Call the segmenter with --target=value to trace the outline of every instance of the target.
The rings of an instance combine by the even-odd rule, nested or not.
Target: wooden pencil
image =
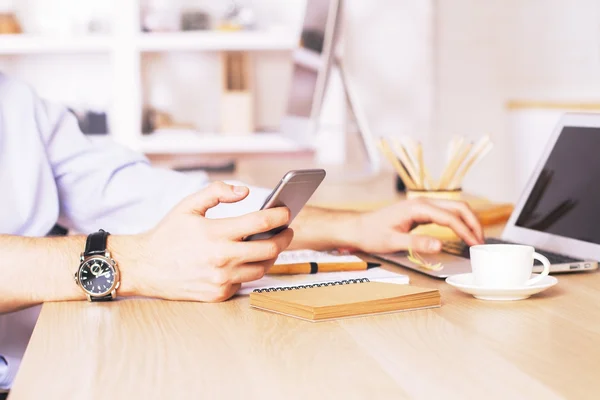
[[[464,142],[464,138],[462,137],[453,136],[450,142],[449,150],[447,156],[447,166],[449,165],[456,156],[458,152],[460,147],[462,147],[462,146]]]
[[[493,143],[487,142],[485,147],[479,149],[476,155],[472,157],[466,162],[465,162],[464,166],[457,176],[453,179],[450,185],[450,188],[457,188],[461,185],[463,180],[467,173],[472,167],[478,163],[491,151],[493,147]]]
[[[435,185],[435,190],[440,190],[444,189],[442,186],[442,181],[445,180],[453,163],[457,156],[459,147],[462,146],[463,138],[459,138],[455,136],[451,139],[449,146],[447,150],[446,159],[447,157],[446,163],[443,170],[440,178],[436,186]]]
[[[418,142],[409,136],[404,136],[401,141],[406,152],[414,167],[417,174],[419,174],[419,165],[418,161],[417,152]]]
[[[424,173],[425,183],[424,188],[427,190],[435,190],[436,186],[437,187],[430,174],[426,165],[424,165]]]
[[[489,136],[486,135],[479,140],[475,145],[472,150],[467,159],[460,165],[461,169],[457,171],[457,176],[450,180],[449,188],[457,187],[457,182],[463,179],[459,177],[464,176],[463,172],[464,170],[466,175],[466,171],[465,168],[469,169],[477,157],[479,156],[480,152],[484,150],[485,146],[490,142]]]
[[[377,143],[381,151],[388,159],[393,166],[400,177],[408,189],[415,190],[416,186],[402,165],[398,160],[396,156],[384,138],[381,138]]]
[[[469,143],[463,147],[461,143],[460,147],[459,147],[455,156],[450,164],[444,173],[444,174],[440,180],[439,188],[443,190],[449,189],[448,185],[451,181],[456,173],[457,170],[464,161],[473,147],[473,143]]]
[[[428,185],[425,181],[425,168],[423,156],[423,151],[422,146],[420,142],[418,142],[416,146],[416,153],[418,168],[419,175],[419,179],[421,183],[423,189]]]
[[[392,141],[395,150],[398,157],[402,162],[415,185],[417,189],[422,189],[422,184],[419,180],[419,178],[412,161],[409,156],[405,148],[400,141],[393,137]]]

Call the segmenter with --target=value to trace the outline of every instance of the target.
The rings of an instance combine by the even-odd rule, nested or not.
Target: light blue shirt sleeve
[[[28,236],[44,236],[57,222],[75,232],[88,233],[102,228],[112,233],[134,234],[151,229],[184,197],[205,187],[210,181],[205,173],[185,174],[161,168],[152,167],[143,155],[116,143],[97,144],[81,133],[76,117],[64,107],[39,98],[32,88],[0,73],[0,182],[7,190],[3,193],[0,211],[0,232]],[[210,217],[236,216],[259,209],[270,190],[251,187],[250,196],[243,201],[229,205],[218,206],[207,215]]]
[[[0,355],[0,390],[3,390],[3,385],[4,387],[5,380],[8,375],[8,365],[4,357]]]
[[[117,144],[100,145],[93,143],[80,131],[76,118],[64,108],[39,100],[37,118],[41,131],[58,190],[60,209],[60,223],[79,232],[91,232],[101,228],[113,233],[137,233],[153,228],[182,198],[209,185],[208,175],[202,173],[188,175],[170,170],[152,167],[144,156]],[[259,209],[270,190],[251,187],[251,196],[240,203],[218,206],[207,215],[210,217],[238,216]]]
[[[0,392],[5,391],[11,388],[13,382],[20,364],[20,360],[10,357],[6,357],[0,356]]]

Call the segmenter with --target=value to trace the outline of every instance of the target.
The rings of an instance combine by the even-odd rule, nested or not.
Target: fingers
[[[388,238],[389,242],[387,245],[391,252],[395,252],[401,250],[411,249],[419,253],[432,254],[440,252],[442,247],[442,243],[439,240],[432,237],[415,235],[404,233],[398,233],[392,235]]]
[[[273,260],[277,258],[281,252],[285,250],[290,244],[293,238],[293,231],[289,228],[269,239],[246,242],[235,243],[233,247],[238,259],[240,263],[261,262],[267,260]]]
[[[236,293],[241,287],[241,283],[233,283],[233,284],[222,287],[218,293],[211,296],[206,299],[207,302],[221,302],[225,301],[229,299],[236,294]]]
[[[272,229],[278,228],[287,225],[290,219],[290,212],[288,208],[284,207],[263,210],[247,214],[237,217],[215,220],[215,225],[219,224],[218,232],[233,240],[240,240],[253,234],[266,232]]]
[[[415,202],[413,213],[413,221],[421,223],[427,223],[431,222],[451,228],[457,235],[469,245],[479,244],[480,242],[475,234],[465,223],[462,219],[452,212],[425,201]]]
[[[432,199],[431,202],[436,205],[454,212],[460,216],[467,225],[475,234],[481,243],[484,241],[484,234],[482,226],[477,217],[471,208],[468,204],[464,202],[440,199]]]
[[[204,189],[187,197],[177,206],[183,210],[183,211],[194,212],[203,216],[209,209],[214,207],[221,203],[233,203],[243,200],[248,194],[250,190],[246,187],[228,185],[222,182],[215,182],[212,183]]]
[[[272,266],[275,261],[275,259],[267,261],[252,263],[243,264],[235,268],[236,269],[232,272],[232,276],[231,283],[242,283],[254,281],[260,279],[267,273],[268,269]]]
[[[408,245],[405,249],[409,248],[419,253],[432,254],[440,252],[442,247],[442,243],[437,239],[431,237],[416,235],[406,234],[407,238]]]

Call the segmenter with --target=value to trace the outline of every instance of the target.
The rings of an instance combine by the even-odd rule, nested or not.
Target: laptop
[[[546,256],[551,263],[551,273],[590,271],[597,269],[600,258],[600,114],[576,114],[568,113],[560,119],[545,148],[500,238],[488,238],[485,243],[512,243],[530,245],[539,253]],[[471,272],[468,247],[462,243],[445,243],[441,254],[424,256],[428,261],[444,264],[440,271],[429,270],[409,261],[406,252],[376,256],[384,260],[415,270],[434,277],[443,278],[453,275]],[[542,265],[535,260],[534,272],[542,272]]]

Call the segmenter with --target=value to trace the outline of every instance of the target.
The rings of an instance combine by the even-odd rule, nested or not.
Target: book
[[[441,307],[441,298],[439,290],[423,288],[415,286],[378,282],[372,282],[367,279],[360,279],[350,282],[334,282],[324,285],[313,285],[309,287],[295,288],[284,287],[275,289],[257,290],[250,293],[250,306],[256,308],[281,314],[313,322],[356,316],[360,316],[437,307]]]
[[[361,279],[366,279],[376,282],[385,282],[397,284],[408,284],[409,280],[408,276],[398,273],[389,271],[379,267],[366,270],[358,271],[331,272],[312,274],[290,275],[274,275],[276,276],[267,275],[260,279],[255,281],[242,284],[241,289],[236,293],[239,295],[247,295],[256,290],[271,289],[281,287],[303,287],[307,285],[324,284],[333,282],[350,281]]]

